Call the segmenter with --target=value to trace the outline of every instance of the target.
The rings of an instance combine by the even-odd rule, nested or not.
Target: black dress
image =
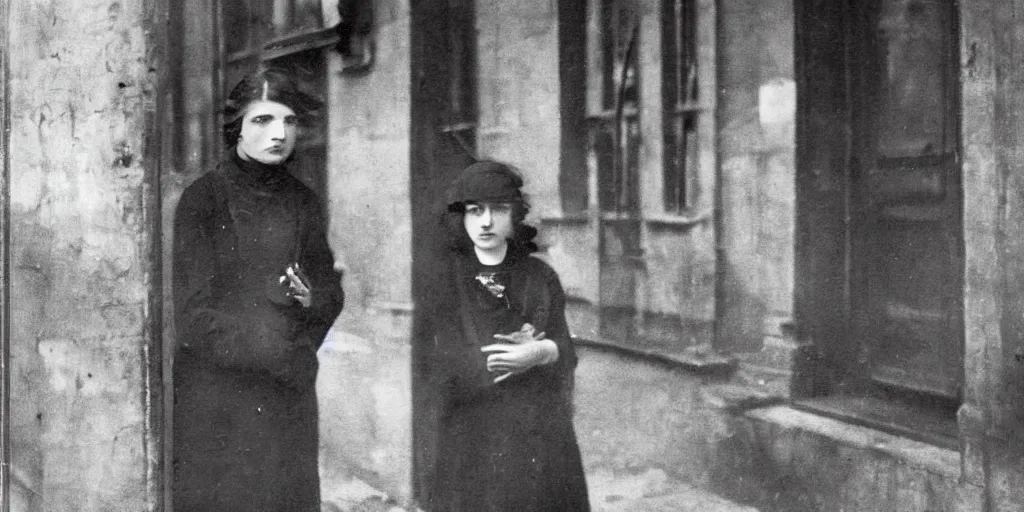
[[[343,295],[325,233],[325,222],[316,196],[283,168],[240,160],[232,149],[232,157],[185,189],[178,205],[175,220],[173,292],[178,345],[174,361],[173,498],[175,511],[319,511],[317,404],[314,385],[317,371],[316,351],[343,305]],[[278,279],[291,262],[298,262],[312,283],[313,304],[307,309],[288,297]]]
[[[564,316],[564,293],[555,272],[542,261],[514,249],[499,266],[482,266],[474,255],[454,254],[444,296],[452,299],[441,301],[432,310],[433,347],[427,374],[440,399],[436,458],[427,507],[430,512],[585,512],[589,510],[585,479],[572,421],[571,391],[576,358]],[[479,348],[497,342],[492,335],[517,331],[527,321],[559,346],[559,358],[555,363],[534,368],[495,385],[486,369],[486,356]]]

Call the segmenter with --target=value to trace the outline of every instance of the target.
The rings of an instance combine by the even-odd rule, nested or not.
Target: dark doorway
[[[959,114],[957,17],[954,0],[878,0],[837,3],[810,0],[799,4],[798,60],[801,69],[798,200],[802,230],[798,245],[798,264],[810,271],[799,277],[799,315],[805,334],[821,349],[818,386],[808,393],[833,397],[815,404],[880,423],[899,423],[870,404],[910,404],[941,411],[934,418],[953,411],[961,396],[963,359],[963,249]],[[858,400],[839,400],[854,395]]]
[[[954,2],[946,0],[876,0],[876,9],[859,11],[856,23],[864,28],[853,65],[853,148],[851,204],[851,337],[861,340],[870,378],[875,382],[955,399],[959,397],[962,365],[962,239],[959,149],[956,28]]]

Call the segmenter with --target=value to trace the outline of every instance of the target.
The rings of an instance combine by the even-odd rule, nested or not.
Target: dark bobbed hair
[[[251,73],[239,81],[231,91],[225,101],[223,112],[224,117],[223,134],[225,142],[230,146],[236,144],[241,132],[242,120],[246,110],[252,102],[262,100],[273,101],[288,106],[301,118],[306,118],[316,114],[323,107],[323,102],[318,98],[304,91],[293,75],[282,70],[266,68]]]
[[[525,219],[530,210],[530,206],[525,200],[511,202],[512,210],[513,236],[509,241],[509,252],[519,254],[530,254],[539,250],[534,240],[538,233],[537,228],[525,223]],[[473,243],[466,230],[463,220],[465,213],[464,204],[457,207],[446,207],[441,215],[441,229],[445,239],[447,248],[453,251],[468,254],[473,251]]]

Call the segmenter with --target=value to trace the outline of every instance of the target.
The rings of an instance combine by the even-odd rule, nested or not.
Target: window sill
[[[566,214],[559,216],[545,216],[540,218],[539,221],[542,224],[558,225],[561,224],[586,224],[590,222],[592,216],[588,213],[573,213],[571,214]]]
[[[777,426],[782,429],[793,429],[807,432],[836,441],[842,445],[873,451],[887,455],[912,466],[922,468],[930,473],[953,479],[961,478],[960,455],[958,449],[945,447],[908,438],[874,428],[844,421],[798,408],[780,405],[746,411],[742,413],[747,417]]]
[[[673,214],[649,215],[644,217],[645,222],[653,226],[676,227],[689,227],[710,221],[712,217],[709,212],[693,212],[695,213]]]
[[[607,222],[620,222],[641,221],[653,227],[690,227],[710,221],[712,217],[710,213],[703,211],[678,215],[670,214],[639,215],[627,214],[620,214],[607,212],[601,214],[601,220]],[[565,214],[560,216],[546,216],[539,219],[540,223],[553,225],[566,224],[587,224],[596,216],[592,213],[586,212],[582,213]]]
[[[932,445],[949,449],[957,449],[959,444],[958,437],[959,430],[955,414],[908,400],[886,399],[869,396],[836,394],[829,396],[799,399],[792,402],[795,408],[818,414],[844,422],[904,437]]]
[[[626,356],[659,364],[671,368],[683,370],[701,375],[707,375],[726,376],[734,372],[737,366],[737,361],[734,357],[724,356],[712,351],[705,351],[690,349],[681,351],[677,353],[667,353],[660,351],[646,350],[607,340],[573,337],[574,345],[618,353]]]
[[[411,317],[414,311],[414,305],[410,302],[384,301],[372,301],[367,306],[367,310],[384,313],[395,316]]]

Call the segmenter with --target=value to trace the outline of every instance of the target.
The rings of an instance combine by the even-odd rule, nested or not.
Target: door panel
[[[862,358],[870,378],[879,383],[956,399],[959,395],[962,363],[962,307],[961,204],[957,122],[955,25],[952,0],[879,0],[876,9],[862,18],[870,24],[873,40],[863,41],[866,57],[854,107],[862,110],[855,125],[859,168],[853,170],[851,277],[853,335],[862,342]]]

